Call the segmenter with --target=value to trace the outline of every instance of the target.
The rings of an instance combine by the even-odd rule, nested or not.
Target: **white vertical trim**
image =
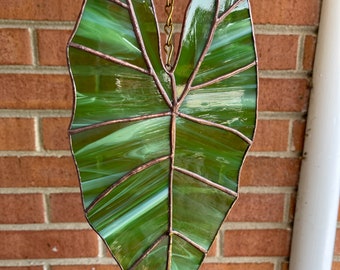
[[[339,201],[340,177],[340,0],[323,0],[320,24],[313,76],[313,88],[308,115],[305,144],[305,157],[302,163],[296,213],[293,232],[290,266],[290,270],[330,270],[332,266],[334,245],[336,233],[337,217]]]

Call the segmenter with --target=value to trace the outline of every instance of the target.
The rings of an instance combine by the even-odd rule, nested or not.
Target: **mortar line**
[[[285,194],[284,203],[283,215],[282,219],[283,217],[283,222],[288,223],[290,222],[289,218],[290,214],[290,209],[291,197],[291,193],[285,193],[284,196]]]
[[[218,234],[217,235],[218,238],[217,239],[216,256],[217,257],[223,257],[224,249],[224,239],[223,234],[224,234],[222,230],[219,230]]]
[[[32,66],[34,66],[35,67],[39,65],[38,60],[38,52],[37,39],[37,35],[35,29],[34,29],[30,27],[29,26],[28,30],[30,38],[31,53],[32,61]]]
[[[229,263],[238,264],[257,263],[270,263],[275,264],[276,261],[280,259],[284,259],[283,257],[275,256],[265,257],[255,256],[257,257],[254,256],[250,257],[208,257],[203,261],[206,263]]]
[[[57,266],[63,265],[61,266],[74,265],[107,265],[105,264],[112,265],[116,265],[116,263],[113,258],[107,257],[103,258],[99,258],[98,257],[94,258],[60,258],[53,259],[55,258],[45,259],[18,259],[0,260],[0,265],[2,266],[13,267],[17,266],[21,267],[26,266],[42,266],[46,264],[52,266],[56,265]]]
[[[70,157],[72,156],[70,151],[66,150],[57,150],[53,151],[43,151],[39,152],[33,151],[0,151],[0,157],[19,157],[17,158],[24,157],[54,157],[58,158],[65,157]]]
[[[35,143],[35,148],[36,152],[42,152],[42,147],[43,143],[42,140],[41,123],[40,118],[36,117],[34,117],[34,125]]]
[[[316,26],[307,26],[287,25],[255,25],[254,27],[256,35],[257,34],[263,34],[278,35],[276,34],[285,35],[290,35],[309,34],[314,35],[317,33],[318,27]]]
[[[18,117],[22,118],[43,117],[71,117],[72,112],[70,108],[70,110],[62,110],[48,109],[44,110],[28,109],[17,109],[19,110],[13,109],[0,109],[0,118],[9,118]]]
[[[241,186],[239,190],[240,194],[283,194],[289,193],[290,194],[295,192],[296,191],[296,187],[288,187],[282,186],[284,187],[276,186],[261,187],[255,186],[256,187],[246,186]]]
[[[44,210],[44,220],[46,224],[50,224],[50,201],[49,194],[43,194],[43,198],[44,198],[43,202]]]
[[[287,151],[291,151],[294,152],[293,150],[294,146],[294,142],[293,129],[293,125],[294,121],[293,119],[289,119],[288,131],[287,146]]]
[[[278,158],[299,158],[301,157],[301,153],[293,152],[258,152],[250,151],[252,152],[248,152],[247,156],[257,157],[261,157]]]
[[[311,77],[311,73],[309,71],[289,70],[259,70],[259,77],[261,78],[280,79],[308,79]]]
[[[48,263],[44,263],[43,266],[43,270],[50,270],[50,265]]]
[[[228,219],[227,222],[222,225],[221,229],[229,231],[230,230],[274,230],[278,229],[283,230],[291,230],[291,225],[290,223],[270,222],[228,222]]]
[[[0,19],[0,28],[36,28],[34,29],[41,28],[45,29],[66,30],[71,30],[74,28],[75,22],[73,21],[47,21],[27,20],[13,20],[9,19],[9,20],[4,19]]]
[[[0,74],[26,74],[57,75],[69,75],[69,73],[66,66],[44,66],[24,65],[4,65],[0,66]]]
[[[303,35],[300,35],[298,39],[297,57],[296,62],[296,67],[298,71],[304,71],[303,66],[304,51],[305,37],[307,36]]]
[[[67,230],[65,231],[72,230],[92,230],[89,225],[88,223],[80,222],[76,222],[72,223],[45,223],[23,224],[0,224],[0,230],[3,231],[41,231],[60,230],[60,231]]]
[[[0,194],[34,194],[39,193],[47,195],[51,194],[70,193],[80,193],[79,187],[46,187],[48,188],[40,187],[12,187],[10,188],[0,188]]]
[[[305,113],[303,112],[280,112],[262,111],[264,112],[259,112],[258,115],[259,120],[300,120],[305,119]]]

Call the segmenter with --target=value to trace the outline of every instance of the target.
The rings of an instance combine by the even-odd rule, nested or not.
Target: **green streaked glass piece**
[[[76,28],[68,45],[69,68],[75,91],[74,113],[69,130],[73,155],[77,166],[85,212],[89,223],[105,242],[121,269],[198,270],[237,196],[239,173],[246,153],[252,141],[256,121],[257,79],[256,56],[248,0],[193,0],[189,3],[179,43],[178,55],[171,70],[166,69],[161,57],[160,32],[153,0],[86,0]]]
[[[116,119],[127,118],[131,118],[140,116],[167,112],[169,108],[159,92],[152,77],[127,67],[117,64],[94,55],[75,48],[69,47],[69,57],[72,62],[72,70],[74,81],[77,86],[76,101],[76,108],[72,125],[72,129],[95,124]],[[129,88],[129,92],[124,90]]]
[[[96,204],[93,208],[88,211],[87,216],[93,227],[105,240],[115,256],[124,269],[129,269],[134,262],[146,251],[146,248],[153,244],[158,238],[165,234],[168,228],[169,218],[168,195],[169,194],[167,177],[169,168],[169,159],[150,167],[134,175],[115,188]]]
[[[182,173],[175,171],[174,174],[174,204],[173,223],[174,229],[192,240],[200,246],[207,250],[209,249],[221,224],[235,199],[235,198],[217,189],[213,189],[208,185],[198,181]],[[197,224],[201,224],[198,227]]]

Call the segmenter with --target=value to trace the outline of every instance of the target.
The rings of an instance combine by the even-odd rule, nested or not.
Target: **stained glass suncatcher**
[[[74,85],[75,99],[73,119],[69,131],[75,160],[78,170],[86,216],[93,229],[101,236],[122,269],[171,269],[190,270],[199,268],[229,210],[237,197],[239,172],[245,155],[252,141],[256,119],[257,71],[252,24],[248,0],[192,0],[187,9],[177,56],[172,69],[168,70],[161,59],[160,33],[153,0],[86,0],[78,24],[68,45],[69,66]]]

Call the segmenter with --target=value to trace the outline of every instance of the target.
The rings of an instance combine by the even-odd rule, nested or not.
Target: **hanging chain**
[[[173,27],[172,17],[174,9],[174,0],[166,0],[166,2],[165,11],[168,17],[164,26],[164,30],[166,35],[166,42],[164,46],[164,47],[166,54],[166,67],[169,69],[173,68],[172,67],[172,59],[174,51],[173,37],[174,25]]]

